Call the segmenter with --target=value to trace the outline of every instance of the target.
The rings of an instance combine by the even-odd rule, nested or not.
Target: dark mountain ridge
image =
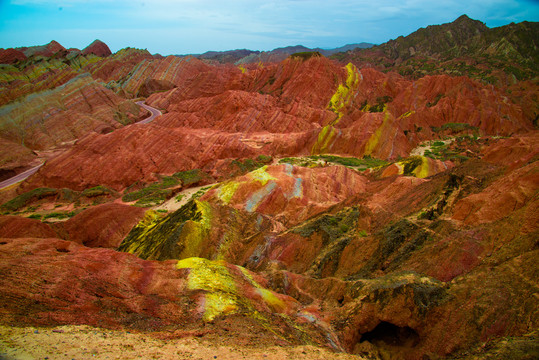
[[[209,51],[202,54],[195,54],[191,55],[200,59],[205,60],[215,61],[219,63],[241,63],[245,64],[249,63],[282,61],[289,55],[299,52],[318,52],[325,56],[329,56],[336,53],[357,49],[365,49],[374,46],[374,44],[362,42],[363,43],[352,44],[348,44],[341,47],[329,49],[315,48],[309,48],[302,45],[299,45],[276,48],[270,51],[260,51],[256,50],[240,49],[224,51]]]
[[[481,22],[463,15],[451,23],[429,26],[418,30],[405,37],[401,36],[386,43],[367,49],[358,49],[344,53],[334,54],[333,58],[343,62],[352,62],[359,67],[373,67],[384,72],[395,71],[402,75],[417,78],[427,75],[446,74],[454,76],[468,76],[485,82],[498,84],[505,83],[513,83],[517,80],[533,79],[539,75],[539,54],[538,49],[539,23],[533,22],[512,23],[501,27],[489,28]]]

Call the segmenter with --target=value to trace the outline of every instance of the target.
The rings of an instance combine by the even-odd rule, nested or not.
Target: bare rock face
[[[139,87],[138,95],[143,97],[147,97],[154,93],[158,92],[167,91],[177,86],[166,80],[148,79]]]
[[[112,53],[108,46],[103,42],[97,39],[81,51],[83,55],[93,54],[102,57],[106,57],[112,55]]]
[[[92,74],[95,79],[100,79],[108,84],[112,88],[119,91],[119,81],[124,78],[140,63],[145,60],[149,61],[153,60],[153,56],[146,50],[142,50],[133,48],[126,48],[120,50],[114,54],[101,59],[95,62],[91,62],[85,65],[84,69]]]
[[[8,179],[16,175],[28,167],[29,164],[33,164],[38,156],[34,152],[21,144],[17,142],[11,141],[0,137],[0,146],[3,150],[3,152],[0,156],[0,181]]]
[[[289,164],[285,164],[259,168],[243,177],[239,177],[209,191],[201,200],[213,203],[220,203],[249,212],[254,212],[272,217],[276,219],[283,219],[283,226],[287,227],[301,222],[328,209],[332,206],[365,191],[367,180],[360,175],[343,167],[328,167],[308,169],[308,168],[295,167]]]

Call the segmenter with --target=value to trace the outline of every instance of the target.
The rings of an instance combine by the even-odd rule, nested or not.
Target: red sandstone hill
[[[97,39],[92,42],[92,43],[82,50],[82,54],[84,55],[93,54],[102,57],[106,57],[111,55],[112,53],[108,46],[103,42]]]
[[[468,79],[443,76],[428,77],[412,82],[394,74],[384,74],[371,69],[357,69],[352,65],[345,67],[324,58],[316,57],[308,60],[288,59],[280,64],[249,70],[242,74],[238,69],[227,67],[211,67],[195,59],[168,59],[148,61],[123,84],[126,91],[137,93],[143,84],[142,79],[169,79],[177,88],[154,94],[147,100],[149,104],[167,110],[166,114],[154,122],[143,127],[132,127],[113,134],[90,137],[79,143],[68,153],[51,161],[26,185],[25,190],[40,186],[69,187],[77,189],[105,184],[121,191],[139,178],[150,181],[155,173],[167,174],[195,168],[205,168],[210,172],[218,159],[256,156],[260,154],[279,156],[331,153],[360,157],[367,155],[385,159],[394,159],[407,156],[413,148],[423,141],[437,138],[455,126],[484,135],[496,136],[529,131],[533,126],[519,105],[509,102],[500,90]]]
[[[91,132],[106,133],[122,126],[136,121],[145,116],[145,112],[141,110],[139,106],[128,100],[123,99],[91,78],[88,74],[74,78],[65,84],[54,89],[34,95],[29,95],[17,102],[3,106],[0,115],[0,137],[5,144],[4,151],[0,155],[0,170],[9,171],[29,165],[27,161],[31,152],[49,150],[82,137]]]
[[[26,57],[29,57],[34,55],[38,55],[46,57],[50,57],[57,53],[61,51],[67,51],[64,47],[56,41],[53,40],[49,43],[45,45],[37,46],[23,47],[15,49],[23,52]]]
[[[14,63],[18,61],[24,60],[27,58],[24,53],[18,50],[9,48],[7,49],[0,49],[0,64],[10,64]]]

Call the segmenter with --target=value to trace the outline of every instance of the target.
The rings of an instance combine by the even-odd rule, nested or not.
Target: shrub
[[[317,51],[313,51],[315,52],[298,52],[291,55],[289,56],[292,58],[299,58],[303,60],[304,61],[311,58],[312,57],[322,57],[322,54],[319,52]]]
[[[53,212],[43,215],[43,220],[49,219],[50,218],[63,219],[71,217],[75,215],[75,212],[71,211],[73,212]]]
[[[267,155],[259,155],[256,159],[256,161],[264,163],[268,163],[272,161],[272,157]]]
[[[100,196],[109,195],[114,193],[114,191],[106,187],[102,186],[97,186],[89,189],[85,189],[82,193],[82,196],[89,197],[95,197]]]
[[[181,180],[183,186],[185,186],[195,184],[205,179],[209,179],[210,178],[208,174],[203,171],[199,169],[191,169],[193,170],[181,171],[183,172],[178,172],[172,175],[172,177],[176,179]]]
[[[31,202],[37,200],[50,196],[54,196],[58,195],[59,190],[52,188],[37,188],[25,193],[20,195],[9,201],[3,204],[1,207],[3,210],[14,211],[18,210],[22,208]]]

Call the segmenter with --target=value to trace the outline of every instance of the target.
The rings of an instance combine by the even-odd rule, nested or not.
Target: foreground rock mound
[[[265,343],[288,343],[297,344],[314,342],[324,346],[328,344],[325,329],[299,318],[300,304],[293,298],[265,289],[263,279],[243,268],[222,262],[214,262],[198,258],[191,258],[180,261],[157,262],[141,260],[132,255],[105,249],[90,249],[72,242],[55,239],[5,239],[0,244],[1,270],[4,275],[0,281],[3,290],[2,303],[2,317],[5,323],[18,324],[84,324],[116,328],[128,327],[132,329],[176,331],[180,334],[214,334],[231,338],[256,339]],[[23,294],[31,291],[29,287],[38,284],[45,292],[30,299]],[[202,322],[216,320],[215,325],[201,331]],[[25,282],[27,270],[33,274],[34,285]],[[249,326],[252,330],[251,334],[243,334],[242,326]],[[20,283],[9,291],[7,284]]]

